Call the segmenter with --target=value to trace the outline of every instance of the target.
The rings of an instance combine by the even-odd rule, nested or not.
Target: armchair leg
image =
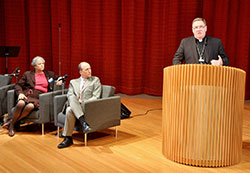
[[[117,140],[118,129],[116,125],[115,128],[115,137]]]
[[[60,134],[60,127],[58,125],[57,130],[57,138],[59,138]]]
[[[87,145],[87,133],[84,133],[84,141],[86,147]]]
[[[42,123],[42,136],[44,136],[44,123]]]

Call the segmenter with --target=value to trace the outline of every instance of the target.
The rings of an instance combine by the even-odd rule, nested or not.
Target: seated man
[[[64,127],[63,136],[65,136],[63,141],[58,145],[58,148],[62,148],[71,146],[73,144],[72,135],[74,128],[76,120],[77,119],[79,120],[82,125],[85,132],[89,131],[91,129],[90,128],[84,120],[84,102],[88,100],[91,100],[100,98],[101,92],[101,85],[100,81],[98,77],[91,76],[91,68],[89,64],[85,62],[81,62],[78,67],[79,72],[81,76],[77,79],[72,79],[70,82],[69,86],[69,90],[67,94],[69,105],[66,110],[66,117]]]

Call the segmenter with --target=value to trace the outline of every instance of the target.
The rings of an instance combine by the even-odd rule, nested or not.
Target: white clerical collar
[[[199,39],[195,38],[195,42],[197,43],[201,43],[204,42],[204,41],[206,37],[205,37],[201,39]]]

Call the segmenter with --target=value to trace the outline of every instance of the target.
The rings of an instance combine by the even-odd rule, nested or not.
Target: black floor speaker
[[[125,105],[121,103],[121,119],[129,118],[131,113],[131,112]]]

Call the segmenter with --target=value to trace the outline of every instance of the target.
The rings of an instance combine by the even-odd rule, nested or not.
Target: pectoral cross
[[[200,56],[199,61],[200,64],[204,64],[204,58],[203,60],[202,56]]]

